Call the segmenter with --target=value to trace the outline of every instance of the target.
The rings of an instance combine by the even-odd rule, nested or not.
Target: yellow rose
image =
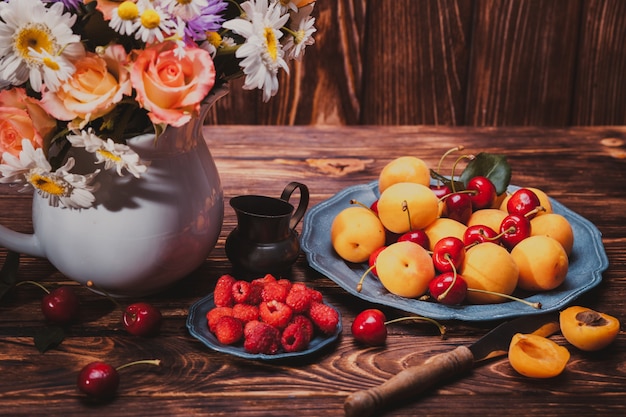
[[[48,115],[40,105],[38,101],[27,96],[26,91],[22,88],[12,88],[14,89],[0,91],[0,156],[5,152],[18,156],[22,148],[21,144],[23,139],[29,139],[35,149],[43,146],[44,142],[50,138],[56,127],[56,121]]]
[[[42,106],[54,117],[60,120],[68,121],[72,120],[76,121],[79,127],[110,112],[123,97],[132,93],[128,70],[123,66],[126,61],[126,53],[122,45],[114,45],[107,48],[102,56],[93,53],[89,53],[75,63],[76,70],[72,77],[67,81],[55,92],[44,90],[42,96]]]

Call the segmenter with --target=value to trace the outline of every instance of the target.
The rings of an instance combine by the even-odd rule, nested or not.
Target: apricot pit
[[[574,346],[583,351],[595,351],[603,349],[614,341],[620,329],[620,323],[618,319],[610,315],[598,312],[591,309],[579,306],[572,306],[562,311],[559,316],[561,331],[566,340]]]

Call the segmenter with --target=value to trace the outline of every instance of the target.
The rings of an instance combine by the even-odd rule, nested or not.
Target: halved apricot
[[[509,347],[508,356],[510,364],[516,371],[522,375],[533,378],[549,378],[554,377],[562,373],[570,357],[568,349],[545,337],[533,334],[524,334],[518,333],[513,336]]]
[[[618,319],[610,315],[598,312],[591,309],[579,306],[572,306],[562,311],[559,316],[561,331],[566,340],[574,346],[584,351],[594,351],[602,349],[610,344],[616,338],[620,328],[620,323]]]

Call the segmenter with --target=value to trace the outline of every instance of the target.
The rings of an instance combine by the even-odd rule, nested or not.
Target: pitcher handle
[[[297,182],[290,182],[284,189],[281,195],[280,200],[288,201],[295,190],[299,188],[300,194],[300,200],[297,207],[290,220],[290,223],[289,227],[294,230],[295,228],[304,215],[308,206],[309,200],[309,192],[308,187],[304,184]]]

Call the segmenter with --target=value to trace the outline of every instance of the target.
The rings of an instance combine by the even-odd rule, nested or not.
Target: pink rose
[[[128,71],[124,66],[127,57],[124,48],[120,45],[110,45],[102,56],[93,53],[89,53],[75,63],[76,71],[70,79],[62,84],[55,93],[45,89],[42,94],[42,105],[51,115],[60,120],[79,120],[79,125],[96,119],[110,112],[123,97],[132,93],[132,89]]]
[[[0,158],[3,152],[9,152],[17,157],[22,149],[21,143],[24,138],[30,140],[35,149],[43,146],[44,142],[50,139],[56,128],[56,120],[48,115],[37,100],[27,96],[25,89],[21,88],[15,88],[13,89],[0,91]]]
[[[195,47],[185,47],[185,57],[180,58],[176,56],[174,48],[175,44],[171,43],[156,45],[137,51],[138,55],[131,69],[131,81],[140,105],[149,111],[149,117],[154,124],[166,124],[178,127],[183,125],[190,121],[191,117],[199,112],[200,102],[204,99],[215,83],[215,69],[210,53],[203,49]]]

